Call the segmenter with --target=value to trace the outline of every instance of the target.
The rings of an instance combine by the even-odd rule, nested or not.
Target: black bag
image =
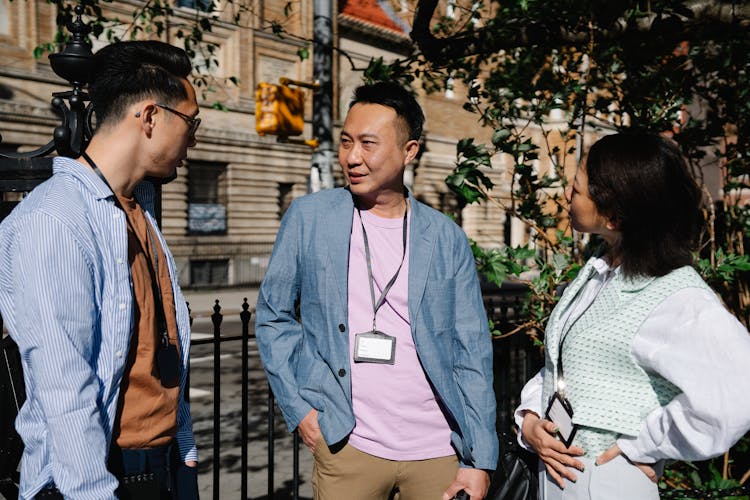
[[[25,389],[22,372],[20,355],[17,344],[8,336],[4,336],[0,341],[0,480],[5,486],[18,482],[18,468],[23,451],[23,443],[14,426],[15,419],[25,400]]]
[[[538,476],[537,467],[538,459],[536,455],[524,449],[519,445],[513,432],[504,432],[498,436],[500,445],[500,453],[497,468],[493,475],[486,500],[538,500]]]

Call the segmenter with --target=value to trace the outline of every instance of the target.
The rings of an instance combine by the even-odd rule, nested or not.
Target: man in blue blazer
[[[425,116],[413,96],[396,84],[382,83],[357,88],[341,133],[338,157],[349,187],[323,191],[294,201],[283,219],[257,303],[256,335],[264,367],[289,429],[296,429],[314,455],[313,488],[316,499],[387,499],[397,490],[401,500],[453,498],[462,489],[474,500],[483,498],[489,486],[488,471],[496,467],[498,450],[495,428],[495,403],[492,385],[492,347],[473,256],[464,232],[446,216],[415,200],[403,185],[404,167],[416,157]]]

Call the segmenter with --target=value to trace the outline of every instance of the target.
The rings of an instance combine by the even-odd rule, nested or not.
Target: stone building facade
[[[206,38],[217,45],[217,66],[199,70],[206,84],[198,88],[202,119],[197,146],[190,151],[188,163],[173,182],[163,187],[162,226],[179,266],[180,281],[185,287],[251,285],[261,279],[280,221],[291,200],[308,192],[311,152],[307,146],[277,142],[275,137],[259,136],[255,131],[255,86],[262,81],[276,83],[281,76],[308,82],[312,80],[312,60],[301,60],[296,53],[312,39],[312,0],[293,2],[291,13],[283,11],[288,4],[282,0],[253,1],[253,14],[244,17],[241,26],[228,22],[216,22]],[[48,142],[58,121],[50,105],[51,93],[69,89],[51,70],[46,57],[33,59],[34,47],[54,39],[56,7],[44,0],[0,1],[0,151],[28,150]],[[423,155],[408,168],[406,180],[417,198],[438,209],[454,212],[469,236],[486,246],[499,246],[505,241],[520,243],[527,237],[522,226],[506,232],[504,214],[493,206],[472,206],[459,210],[444,180],[455,164],[455,143],[468,135],[487,142],[489,132],[480,127],[474,115],[462,110],[463,99],[446,94],[425,94],[418,88],[427,119]],[[362,71],[373,56],[388,61],[408,54],[410,7],[414,2],[390,2],[386,0],[339,0],[334,21],[334,107],[335,141],[353,89],[361,83]],[[200,0],[178,0],[162,39],[177,43],[177,33],[195,16],[200,15]],[[127,20],[141,4],[135,0],[119,0],[103,6],[116,16]],[[278,20],[288,34],[280,38],[271,32],[269,20]],[[492,173],[500,189],[508,183],[501,164]],[[306,137],[310,138],[311,96],[308,92]],[[337,186],[344,182],[338,165],[333,165]],[[225,109],[214,109],[213,102],[222,102]],[[228,81],[230,75],[239,79],[237,86]],[[94,41],[94,51],[103,43]],[[15,195],[4,193],[5,201]]]

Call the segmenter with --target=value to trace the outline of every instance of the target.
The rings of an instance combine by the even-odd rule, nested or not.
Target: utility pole
[[[314,0],[313,65],[313,80],[319,84],[313,95],[313,136],[319,140],[319,146],[313,154],[311,163],[310,190],[312,192],[333,187],[333,85],[332,81],[333,65],[333,49],[332,0]]]

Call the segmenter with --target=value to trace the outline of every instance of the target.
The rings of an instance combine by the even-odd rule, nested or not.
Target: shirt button
[[[120,303],[119,305],[119,309],[121,310],[125,310],[126,308],[126,304],[124,303]]]
[[[120,214],[119,213],[114,213],[113,216],[113,218],[117,219],[117,217],[118,219]]]
[[[342,368],[338,371],[338,375],[341,377],[344,377],[346,374],[346,370]]]
[[[122,356],[122,351],[117,350],[119,351],[116,352],[116,356],[119,358],[123,357]]]
[[[343,324],[339,324],[338,327],[339,331],[343,333],[344,331],[345,333],[345,325]]]
[[[117,258],[117,262],[118,264],[122,264],[123,263],[123,259],[121,258]]]

